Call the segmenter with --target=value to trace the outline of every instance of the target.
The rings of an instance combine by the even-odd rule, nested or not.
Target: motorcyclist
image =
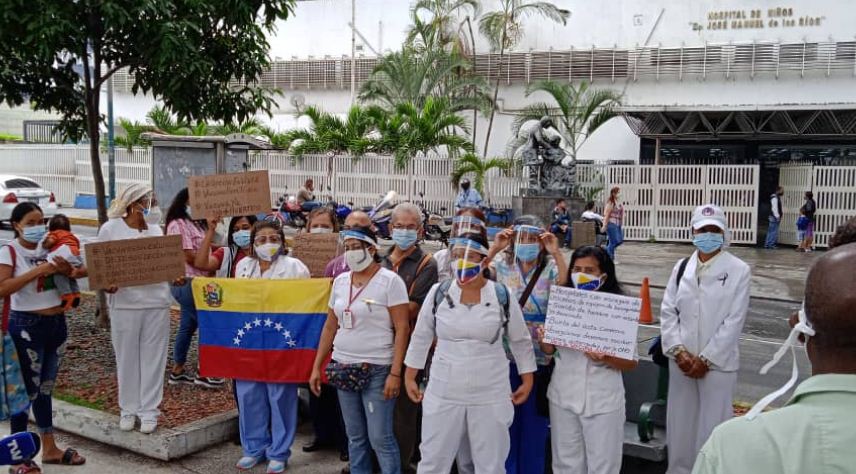
[[[308,212],[322,205],[320,202],[316,201],[314,193],[314,180],[310,178],[305,181],[304,186],[299,191],[297,195],[298,203],[303,211]]]
[[[483,202],[482,197],[476,189],[471,189],[471,184],[469,179],[465,178],[460,181],[461,190],[457,197],[455,204],[455,208],[456,212],[462,209],[471,207],[480,208]]]

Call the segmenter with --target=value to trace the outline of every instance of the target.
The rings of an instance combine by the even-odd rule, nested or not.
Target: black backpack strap
[[[448,300],[450,307],[454,307],[450,297],[448,295],[448,291],[451,285],[452,281],[450,278],[441,282],[440,283],[434,295],[433,301],[432,314],[435,315],[439,306],[444,298]]]
[[[680,288],[681,281],[686,269],[690,257],[686,257],[681,261],[679,266],[678,271],[676,278],[676,291]]]

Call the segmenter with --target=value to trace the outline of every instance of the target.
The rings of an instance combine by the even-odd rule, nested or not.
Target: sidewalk
[[[99,227],[97,212],[97,209],[81,209],[69,207],[62,207],[57,210],[57,212],[66,215],[69,219],[72,225],[76,225],[94,227]]]

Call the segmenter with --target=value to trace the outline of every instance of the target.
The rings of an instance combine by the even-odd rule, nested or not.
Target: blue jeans
[[[765,244],[765,248],[772,248],[776,246],[778,239],[779,227],[780,223],[780,219],[776,219],[770,216],[769,223],[766,238]]]
[[[67,335],[66,315],[44,316],[25,312],[11,311],[8,331],[16,347],[26,390],[32,403],[32,409],[39,433],[53,433],[52,416],[52,391],[55,385],[60,365],[65,352]],[[28,411],[11,416],[10,422],[12,433],[27,431]]]
[[[622,244],[624,239],[622,227],[618,225],[613,223],[607,223],[607,233],[609,241],[607,248],[607,252],[611,258],[615,259],[615,250],[618,246]]]
[[[351,474],[373,474],[370,447],[376,454],[383,474],[401,474],[401,469],[399,448],[394,434],[393,415],[396,403],[395,399],[386,400],[383,393],[385,382],[390,372],[390,366],[374,366],[370,381],[362,392],[338,391],[339,402],[344,420],[348,439]]]
[[[305,212],[309,212],[323,205],[320,202],[316,201],[306,201],[301,205],[301,209]]]
[[[559,240],[559,245],[563,244],[570,245],[572,241],[572,226],[569,224],[562,224],[567,226],[566,230],[563,234],[559,224],[555,223],[551,225],[551,232],[556,235]]]
[[[298,385],[289,383],[270,383],[235,380],[239,408],[239,426],[243,455],[261,459],[265,458],[286,463],[288,462],[296,432],[298,419]]]
[[[181,308],[180,312],[181,314],[179,327],[175,337],[173,352],[173,359],[175,364],[183,366],[186,362],[188,353],[192,339],[198,327],[198,317],[192,290],[192,279],[188,277],[184,285],[180,286],[171,286],[171,292],[173,297]]]
[[[514,407],[514,417],[510,432],[510,449],[505,464],[507,474],[520,474],[541,473],[545,472],[547,445],[549,430],[549,419],[538,414],[534,389],[525,403]],[[511,363],[510,367],[511,387],[515,391],[522,383],[522,379],[518,374],[516,364]],[[538,366],[539,371],[547,370],[545,366]]]

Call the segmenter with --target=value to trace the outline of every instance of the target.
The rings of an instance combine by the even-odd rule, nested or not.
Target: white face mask
[[[281,244],[271,243],[267,243],[260,245],[256,245],[254,248],[256,256],[261,259],[267,261],[271,261],[277,257],[280,253],[281,249]]]
[[[145,215],[145,219],[146,223],[151,225],[155,225],[159,224],[162,216],[162,213],[159,207],[155,206],[150,208],[148,213]]]
[[[321,227],[316,227],[309,230],[310,235],[311,234],[328,234],[333,232],[333,229],[329,228]]]
[[[367,268],[373,261],[372,255],[365,249],[360,249],[358,250],[347,250],[345,253],[345,260],[349,269],[354,272],[360,272]]]

